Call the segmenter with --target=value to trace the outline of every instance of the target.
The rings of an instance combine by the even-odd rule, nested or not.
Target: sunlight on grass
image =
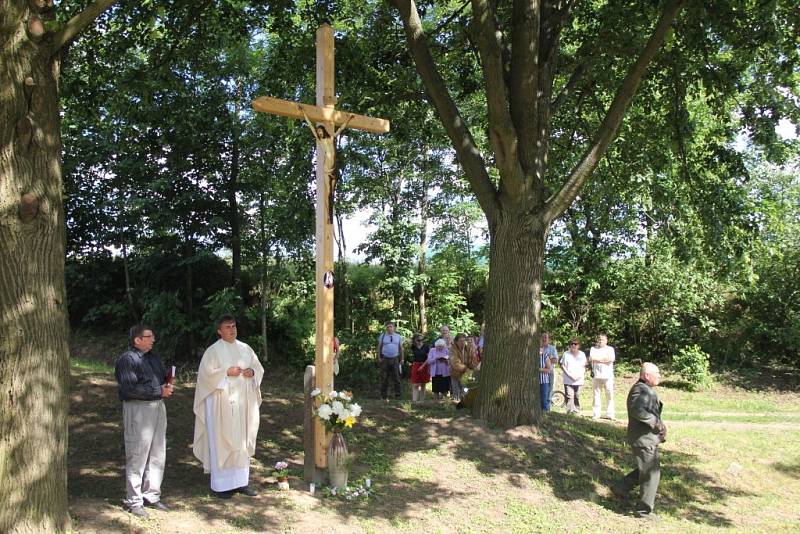
[[[393,474],[399,478],[405,478],[414,479],[420,481],[430,481],[435,479],[434,469],[430,466],[435,465],[436,459],[434,455],[426,451],[419,451],[421,452],[406,453],[399,458],[397,468],[393,470]]]
[[[237,515],[232,518],[229,518],[225,521],[236,528],[251,530],[259,530],[263,522],[258,512],[250,512],[245,514]]]
[[[80,359],[72,357],[70,359],[70,366],[73,368],[87,371],[103,373],[110,373],[113,378],[114,367],[104,362]]]

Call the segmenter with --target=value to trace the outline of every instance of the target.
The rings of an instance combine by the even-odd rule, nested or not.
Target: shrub
[[[705,388],[709,386],[711,382],[709,367],[709,355],[702,350],[698,345],[692,345],[682,348],[677,355],[673,355],[673,370],[685,381],[690,385],[691,389],[695,390]]]

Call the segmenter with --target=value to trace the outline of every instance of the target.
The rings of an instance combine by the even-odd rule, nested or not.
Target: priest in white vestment
[[[259,424],[259,407],[261,403],[260,385],[264,374],[264,369],[250,346],[236,339],[237,331],[235,319],[227,315],[220,318],[217,324],[220,339],[206,350],[200,363],[194,401],[195,427],[193,449],[194,455],[203,463],[204,472],[211,474],[210,486],[213,492],[219,497],[228,498],[236,491],[249,496],[255,496],[256,492],[248,486],[250,457],[254,456],[256,440]]]

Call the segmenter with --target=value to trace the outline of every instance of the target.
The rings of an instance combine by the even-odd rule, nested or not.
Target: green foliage
[[[703,389],[711,385],[711,381],[710,368],[709,363],[710,357],[697,345],[691,345],[682,348],[677,354],[673,355],[672,362],[672,368],[674,372],[690,385],[693,390]]]
[[[271,305],[271,314],[268,332],[268,340],[273,351],[277,354],[279,358],[295,368],[302,369],[308,364],[313,363],[315,354],[314,345],[315,338],[314,327],[315,302],[313,281],[301,279],[287,282],[273,299]]]
[[[217,331],[216,324],[217,319],[223,315],[228,314],[237,317],[237,310],[241,309],[242,305],[242,300],[233,288],[227,287],[210,295],[203,307],[207,312],[208,336],[213,338]]]
[[[343,332],[339,335],[340,343],[340,353],[339,358],[340,372],[336,378],[337,388],[342,389],[361,392],[368,395],[376,395],[379,382],[379,369],[376,356],[377,334],[374,336],[369,333],[353,336],[347,332]]]
[[[144,303],[144,310],[142,321],[153,328],[157,339],[154,350],[160,354],[165,361],[176,361],[183,353],[183,349],[186,342],[186,334],[190,329],[188,319],[183,312],[183,307],[177,292],[164,292],[146,296]]]
[[[476,294],[482,295],[485,290],[488,266],[484,259],[476,255],[472,255],[460,248],[450,245],[437,252],[432,258],[430,264],[430,283],[428,291],[430,301],[429,322],[437,330],[440,325],[448,325],[453,334],[460,332],[474,334],[479,330],[479,325],[475,319],[476,312],[482,313],[483,300],[474,298]],[[475,312],[467,307],[470,300],[480,302]]]
[[[665,359],[676,347],[705,340],[717,330],[716,313],[723,303],[723,287],[707,273],[693,265],[680,262],[667,251],[651,258],[649,263],[643,260],[632,260],[619,265],[621,273],[615,296],[620,302],[618,314],[620,336],[632,342],[628,349],[631,357],[642,359]]]
[[[719,335],[712,341],[724,364],[734,364],[738,367],[759,367],[764,365],[797,366],[800,343],[800,262],[800,222],[796,216],[800,207],[800,179],[795,172],[777,169],[756,160],[752,168],[751,196],[757,200],[757,207],[752,216],[758,222],[760,239],[754,242],[744,257],[737,275],[735,289],[728,294]]]
[[[123,332],[139,315],[154,324],[164,356],[184,358],[214,337],[212,322],[218,313],[235,311],[247,340],[259,346],[263,312],[272,356],[299,368],[314,359],[313,144],[303,124],[251,112],[248,102],[259,94],[313,102],[313,31],[321,19],[332,19],[336,32],[339,108],[392,118],[392,135],[376,136],[349,131],[339,141],[338,216],[367,211],[377,228],[363,247],[367,263],[349,263],[336,288],[336,331],[343,344],[340,380],[354,388],[375,386],[374,343],[386,320],[395,320],[404,337],[420,329],[419,294],[425,292],[429,331],[447,323],[453,331],[476,332],[482,320],[488,270],[485,221],[413,68],[395,12],[382,2],[298,5],[283,1],[265,6],[215,0],[199,14],[194,3],[123,3],[70,47],[68,67],[62,77],[64,170],[67,215],[67,282],[72,325]],[[541,309],[544,326],[561,343],[576,333],[586,341],[605,330],[623,359],[668,360],[677,347],[702,345],[715,360],[747,365],[765,363],[797,365],[800,342],[800,256],[796,162],[788,173],[768,166],[767,161],[794,161],[798,143],[776,138],[774,126],[782,117],[797,118],[797,11],[788,1],[711,7],[697,3],[688,5],[642,83],[613,144],[571,208],[550,230]],[[581,140],[591,139],[634,51],[642,46],[656,13],[653,5],[632,14],[618,4],[576,4],[561,36],[550,131],[545,181],[552,190],[575,163]],[[420,6],[438,62],[479,150],[491,152],[481,67],[466,30],[471,12],[446,3]],[[757,157],[737,151],[733,142],[743,131],[761,151]],[[133,305],[129,305],[120,250],[128,254]],[[234,282],[234,242],[241,243],[239,283]],[[511,13],[499,5],[498,18],[504,25]]]

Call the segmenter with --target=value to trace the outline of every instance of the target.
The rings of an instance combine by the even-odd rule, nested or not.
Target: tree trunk
[[[237,98],[235,102],[235,111],[233,117],[232,138],[231,166],[229,175],[228,192],[229,211],[231,234],[232,278],[232,286],[239,297],[246,297],[242,293],[241,268],[241,229],[239,209],[236,195],[238,190],[238,179],[240,171],[240,136],[239,113],[241,84],[237,81]]]
[[[68,326],[64,280],[65,236],[62,193],[60,124],[58,104],[59,60],[43,53],[32,40],[42,30],[41,19],[29,13],[27,1],[3,1],[0,20],[0,532],[53,532],[65,530],[69,525],[67,505],[67,424],[69,377]]]
[[[423,190],[423,194],[420,205],[419,253],[417,263],[417,270],[418,280],[415,289],[415,294],[417,302],[419,318],[419,332],[423,333],[427,333],[428,328],[427,319],[426,294],[426,284],[423,278],[426,267],[426,256],[428,245],[427,225],[429,205],[430,205],[426,186]]]
[[[260,315],[261,337],[261,360],[265,366],[267,362],[267,319],[268,303],[267,294],[268,286],[266,281],[267,259],[269,249],[266,238],[265,205],[265,195],[262,188],[259,197],[259,223],[260,253],[260,274],[259,278],[260,298]]]
[[[188,241],[189,237],[185,237],[187,240],[184,245],[184,260],[186,269],[185,274],[185,309],[188,327],[187,337],[187,353],[189,357],[189,361],[196,357],[196,345],[194,329],[193,284],[193,275],[192,258],[194,254],[194,246]]]
[[[133,321],[137,323],[140,321],[138,313],[136,309],[135,302],[132,291],[130,280],[130,272],[128,259],[126,238],[125,238],[124,233],[121,233],[121,245],[125,283],[125,289],[131,315]]]
[[[475,415],[496,426],[505,427],[535,423],[540,415],[538,368],[540,304],[547,227],[542,221],[529,214],[504,214],[490,229],[490,266],[485,317],[487,326],[481,372],[481,387],[475,407]]]

